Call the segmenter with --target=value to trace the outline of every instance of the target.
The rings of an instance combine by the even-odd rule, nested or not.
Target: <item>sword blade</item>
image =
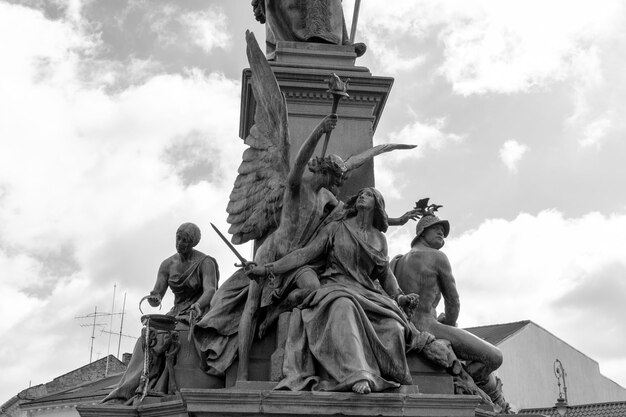
[[[219,230],[213,223],[210,223],[212,227],[219,236],[235,255],[239,260],[242,264],[242,266],[245,266],[248,262],[237,250],[230,242]]]

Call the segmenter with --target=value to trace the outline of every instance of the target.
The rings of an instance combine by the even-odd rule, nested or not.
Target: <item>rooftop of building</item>
[[[565,417],[622,417],[626,416],[626,401],[621,401],[619,402],[611,402],[588,404],[568,406],[567,412]],[[538,414],[550,417],[561,417],[554,406],[550,408],[541,408],[523,409],[517,412],[519,414]]]

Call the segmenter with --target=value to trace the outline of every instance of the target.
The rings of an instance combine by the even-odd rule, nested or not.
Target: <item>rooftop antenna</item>
[[[112,315],[122,315],[122,326],[123,324],[123,319],[124,311],[121,313],[116,313],[98,312],[96,305],[93,313],[88,314],[83,316],[76,316],[75,319],[93,319],[93,322],[89,324],[81,324],[80,327],[92,327],[92,331],[90,349],[90,354],[89,363],[91,363],[93,358],[93,349],[95,337],[95,332],[96,326],[106,326],[106,323],[100,323],[96,321],[101,317],[110,317],[109,329],[108,333],[112,333]],[[111,339],[109,335],[109,347],[107,351],[107,359],[105,371],[105,377],[108,373],[109,364],[110,342]],[[113,304],[112,308],[114,308],[115,302],[115,298],[116,284],[114,285],[113,300]],[[122,333],[122,329],[120,326],[120,336]],[[126,295],[125,293],[124,304],[125,306],[125,302]],[[118,358],[119,356],[119,345],[118,347]]]
[[[108,340],[107,353],[105,371],[105,377],[109,376],[108,375],[110,358],[110,352],[111,338],[112,332],[113,318],[113,314],[110,315],[109,332],[108,330],[109,335]],[[115,311],[115,302],[116,284],[114,284],[112,301],[112,305],[111,312]]]
[[[100,334],[104,334],[102,333],[117,335],[118,337],[120,336],[119,332],[111,332],[107,330],[102,329],[100,332]],[[137,339],[137,335],[133,336],[134,335],[122,334],[121,333],[121,337],[124,337],[133,339]]]
[[[117,356],[118,360],[120,357],[120,353],[121,339],[123,335],[122,330],[123,330],[123,326],[125,311],[126,296],[126,292],[124,293],[123,306],[121,316],[120,328],[119,333]],[[131,336],[126,336],[129,337]]]
[[[75,319],[93,318],[93,324],[81,324],[80,327],[92,327],[91,343],[90,348],[90,352],[89,363],[91,363],[93,355],[93,347],[95,336],[95,330],[96,326],[104,326],[104,323],[97,323],[97,318],[109,315],[111,313],[98,313],[96,305],[93,311],[95,312],[82,316],[76,316]]]
[[[101,333],[116,334],[118,335],[118,341],[117,356],[116,356],[119,360],[120,356],[121,342],[123,336],[124,337],[134,339],[138,338],[137,337],[136,335],[131,335],[123,334],[123,323],[125,314],[126,292],[124,295],[122,313],[120,313],[121,317],[120,326],[119,332],[118,332],[107,331],[103,329],[102,328]]]

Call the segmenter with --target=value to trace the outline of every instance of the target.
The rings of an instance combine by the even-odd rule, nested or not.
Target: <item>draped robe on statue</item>
[[[421,333],[413,326],[399,307],[382,289],[377,280],[384,280],[388,270],[387,257],[364,241],[342,220],[328,224],[329,232],[326,244],[327,266],[321,278],[323,286],[308,296],[299,307],[292,311],[283,367],[284,378],[276,389],[340,391],[350,390],[357,381],[367,380],[374,392],[413,383],[406,359],[406,352],[413,349],[420,350],[434,338],[427,333]]]
[[[203,255],[196,260],[181,274],[171,274],[168,278],[166,287],[160,281],[151,295],[157,295],[163,296],[168,286],[174,295],[174,306],[166,315],[175,317],[180,320],[187,321],[190,307],[198,300],[203,293],[203,280],[201,274],[201,265],[205,262],[212,262],[219,279],[219,273],[217,262],[211,256]],[[114,400],[121,401],[127,401],[135,395],[140,383],[140,378],[143,372],[144,360],[145,329],[142,329],[142,336],[136,342],[130,362],[122,378],[114,390],[109,393],[103,402]],[[164,372],[165,366],[164,354],[168,349],[170,341],[169,331],[158,331],[156,337],[156,345],[151,348],[153,356],[149,371],[150,380],[149,389],[159,391],[166,388],[168,384],[168,374]]]
[[[240,269],[225,281],[218,289],[212,300],[209,312],[194,326],[194,335],[206,366],[205,370],[209,375],[222,376],[238,356],[238,333],[240,321],[248,295],[248,287],[251,279]],[[270,262],[292,251],[306,245],[326,223],[341,216],[343,204],[337,201],[333,194],[324,187],[317,191],[315,204],[306,207],[309,211],[301,210],[298,227],[285,253],[275,253],[265,262]],[[272,308],[294,288],[297,275],[303,268],[279,276],[273,285],[265,280],[262,291],[261,307]]]
[[[278,41],[312,42],[333,44],[340,45],[345,44],[348,40],[341,0],[265,0],[266,30],[266,38],[268,59],[272,58]]]

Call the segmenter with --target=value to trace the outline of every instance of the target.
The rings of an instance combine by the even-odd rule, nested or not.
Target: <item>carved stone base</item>
[[[177,356],[176,364],[174,368],[176,377],[177,386],[180,388],[224,388],[224,378],[219,378],[214,376],[208,375],[200,369],[200,359],[193,343],[188,341],[189,329],[179,330],[179,338],[181,346]]]
[[[421,393],[428,394],[454,394],[454,380],[452,376],[447,373],[445,369],[432,363],[418,354],[411,351],[407,356],[407,360],[414,384],[418,385]]]
[[[153,417],[188,417],[189,414],[180,395],[159,398],[146,398],[141,406],[134,408],[129,406],[119,405],[89,405],[77,406],[76,409],[81,417],[128,417],[132,416]]]
[[[475,416],[479,398],[475,396],[462,396],[446,395],[373,393],[365,395],[350,393],[322,392],[267,391],[234,389],[216,390],[196,390],[186,389],[181,393],[191,415],[198,417],[233,416],[274,416],[278,417],[297,416],[343,415],[356,416],[416,416],[425,417],[446,416],[450,417]]]
[[[329,66],[335,68],[348,67],[354,67],[356,56],[354,46],[332,45],[319,43],[291,42],[279,41],[276,46],[274,58],[276,63],[287,64],[295,64],[301,67],[307,65],[320,67],[321,66]]]
[[[375,393],[364,395],[334,392],[300,392],[248,389],[242,388],[235,389],[183,389],[180,397],[168,397],[159,401],[147,402],[137,408],[117,405],[97,405],[76,407],[81,417],[120,417],[125,416],[158,417],[212,417],[225,416],[250,417],[261,416],[284,417],[293,416],[304,417],[325,415],[372,416],[393,417],[397,416],[434,417],[494,417],[495,413],[490,413],[476,408],[480,399],[476,396],[393,393]],[[250,387],[256,383],[248,383]]]

